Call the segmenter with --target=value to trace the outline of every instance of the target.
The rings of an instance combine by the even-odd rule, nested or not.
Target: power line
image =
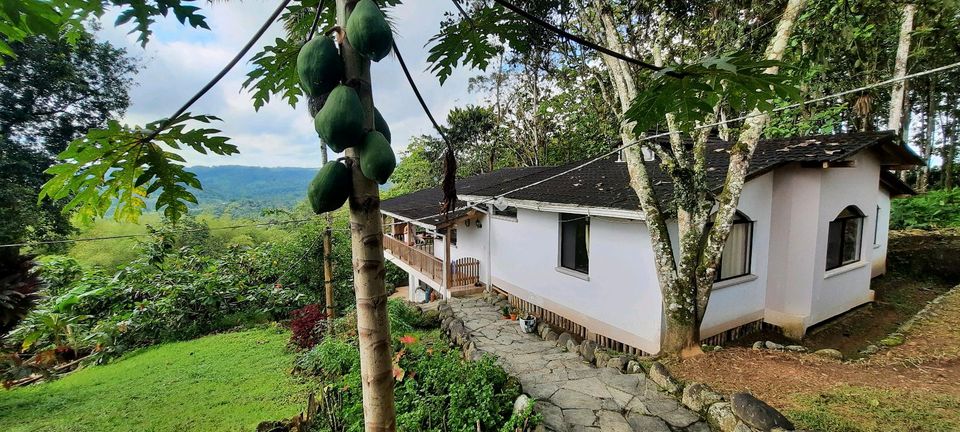
[[[615,51],[568,32],[553,25],[535,16],[506,0],[493,0],[497,3],[512,11],[527,20],[539,26],[552,32],[561,37],[626,62],[657,72],[664,70],[664,68],[637,59]],[[664,74],[676,78],[683,78],[685,74],[671,70],[667,70]],[[458,7],[460,9],[459,5],[453,0]]]
[[[227,65],[193,96],[176,111],[173,115],[162,121],[160,125],[142,140],[144,143],[152,141],[161,132],[180,116],[184,113],[196,102],[201,98],[221,80],[246,54],[273,23],[285,9],[288,4],[291,0],[282,0],[280,4],[240,51],[231,60]]]
[[[324,4],[324,0],[320,0],[317,5],[316,12],[311,25],[306,41],[312,40],[314,36],[317,29],[323,8]]]

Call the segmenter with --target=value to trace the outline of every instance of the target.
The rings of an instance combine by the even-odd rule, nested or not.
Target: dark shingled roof
[[[381,203],[381,210],[407,218],[419,220],[428,225],[435,226],[449,219],[454,219],[465,214],[467,210],[462,208],[466,206],[466,201],[457,201],[456,209],[462,209],[445,216],[439,215],[443,199],[443,193],[440,188],[436,187],[415,192],[386,200]],[[519,168],[507,168],[484,174],[477,175],[457,180],[457,194],[473,194],[478,191],[501,184],[526,181],[524,179],[554,168],[555,167],[523,167]],[[527,180],[532,182],[537,180]]]
[[[626,163],[616,161],[616,156],[611,156],[567,173],[563,173],[585,163],[579,162],[557,167],[512,168],[457,180],[458,195],[494,197],[510,192],[507,198],[521,200],[629,210],[639,210],[639,204],[636,194],[630,186]],[[788,163],[807,163],[816,164],[842,161],[866,148],[877,147],[880,151],[885,164],[897,166],[914,164],[920,161],[913,152],[898,143],[893,132],[861,132],[856,133],[763,140],[759,142],[749,165],[748,179],[759,176]],[[383,210],[415,219],[437,213],[442,193],[437,187],[384,201]],[[719,140],[710,140],[707,145],[707,182],[716,189],[721,188],[728,167],[730,143]],[[654,184],[654,191],[660,200],[671,199],[673,189],[669,176],[661,170],[658,161],[647,162],[648,171]],[[533,183],[550,178],[542,183]],[[523,190],[513,190],[526,186]]]

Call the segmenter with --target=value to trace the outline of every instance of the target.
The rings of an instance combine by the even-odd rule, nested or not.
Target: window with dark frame
[[[832,270],[859,261],[861,253],[861,243],[864,215],[856,206],[848,206],[829,224],[826,263],[826,270]]]
[[[752,256],[753,222],[741,213],[737,212],[718,264],[717,269],[716,281],[728,280],[751,274]]]
[[[450,243],[453,247],[457,245],[457,229],[455,228],[448,228],[448,233],[450,237]]]
[[[875,221],[874,219],[875,224],[874,229],[873,243],[874,245],[878,245],[879,231],[879,225],[880,213],[881,209],[879,205],[876,208]]]
[[[564,268],[576,271],[581,273],[588,274],[589,270],[589,243],[590,221],[589,217],[584,215],[570,214],[563,213],[559,215],[560,233],[560,266]]]

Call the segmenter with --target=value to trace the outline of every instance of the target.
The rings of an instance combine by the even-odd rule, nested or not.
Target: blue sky
[[[131,91],[132,103],[123,120],[130,124],[141,124],[168,116],[201,87],[228,62],[277,6],[279,1],[248,0],[224,2],[203,3],[202,7],[212,31],[181,26],[173,17],[156,23],[155,32],[145,49],[136,42],[136,34],[127,34],[131,26],[114,27],[115,13],[104,16],[98,37],[125,48],[137,59],[142,68]],[[250,66],[246,61],[263,46],[282,34],[281,24],[274,24],[245,59],[192,108],[191,112],[217,115],[225,121],[214,126],[224,131],[239,148],[240,154],[227,157],[182,151],[189,165],[243,165],[316,167],[320,165],[319,142],[304,105],[294,108],[281,101],[273,101],[258,112],[253,109],[251,97],[240,87]],[[454,8],[448,1],[409,0],[391,11],[397,35],[396,41],[434,115],[442,122],[450,108],[476,102],[481,98],[468,92],[468,79],[480,72],[463,69],[459,70],[441,86],[435,76],[426,71],[427,41],[438,32],[443,13]],[[394,152],[402,152],[411,136],[432,132],[432,127],[420,108],[394,57],[390,55],[372,67],[375,103],[392,128]]]

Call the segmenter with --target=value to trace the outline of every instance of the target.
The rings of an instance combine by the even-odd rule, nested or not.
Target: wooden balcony
[[[428,245],[410,245],[401,240],[389,235],[384,235],[383,241],[384,249],[393,256],[429,278],[438,285],[446,288],[451,296],[460,296],[478,293],[484,291],[484,286],[479,279],[480,263],[476,258],[466,257],[460,258],[449,264],[451,270],[447,276],[449,280],[444,280],[444,261],[432,254],[432,243]]]
[[[402,241],[388,235],[384,235],[383,241],[384,249],[394,256],[430,278],[439,284],[443,285],[443,262],[431,253],[416,247],[407,244]]]

